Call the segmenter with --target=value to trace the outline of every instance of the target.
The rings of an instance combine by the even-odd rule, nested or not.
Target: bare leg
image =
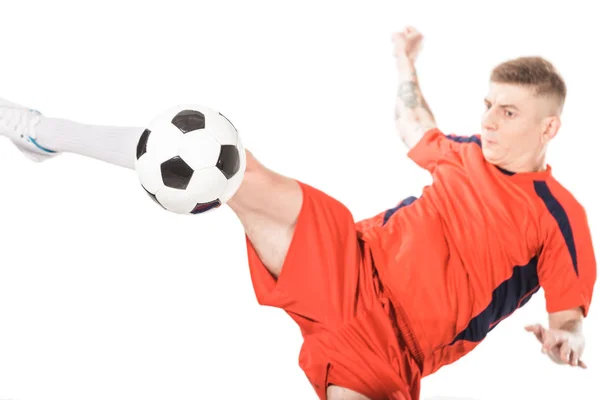
[[[294,231],[296,221],[302,205],[302,190],[296,181],[278,174],[266,168],[255,159],[251,153],[247,151],[247,166],[243,181],[239,189],[228,203],[241,222],[249,239],[265,266],[274,277],[279,277]]]
[[[236,214],[241,222],[248,237],[264,265],[275,278],[280,275],[287,252],[290,245],[303,200],[302,189],[296,181],[278,174],[260,164],[251,153],[247,152],[247,166],[242,184],[228,204]],[[69,152],[93,158],[130,169],[134,168],[135,147],[143,129],[139,127],[114,127],[86,125],[63,119],[52,119],[43,117],[36,129],[38,144],[58,152]],[[367,398],[352,391],[331,385],[326,392],[329,399],[338,400],[343,399],[362,400]]]
[[[344,388],[337,386],[329,386],[327,390],[327,399],[330,400],[370,400],[369,398],[363,395],[349,389]]]
[[[278,174],[265,167],[256,160],[251,153],[247,151],[247,167],[243,182],[238,191],[228,203],[241,222],[248,237],[264,265],[274,277],[278,277],[281,272],[286,255],[292,239],[297,219],[302,205],[303,197],[302,190],[295,180]],[[329,386],[326,397],[330,400],[369,400],[367,397],[348,389],[337,386]]]

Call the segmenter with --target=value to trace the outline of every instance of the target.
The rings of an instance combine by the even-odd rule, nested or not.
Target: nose
[[[493,112],[491,109],[486,111],[483,115],[482,120],[482,126],[484,130],[495,130],[498,128],[496,119],[495,118]]]

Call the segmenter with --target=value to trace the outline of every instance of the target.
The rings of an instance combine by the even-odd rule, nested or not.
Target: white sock
[[[97,159],[102,161],[134,170],[137,141],[145,129],[138,127],[123,127],[101,126],[83,124],[68,120],[43,117],[36,129],[37,142],[42,146],[60,152],[69,152]]]

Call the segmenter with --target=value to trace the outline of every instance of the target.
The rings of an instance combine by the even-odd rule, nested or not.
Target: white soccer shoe
[[[58,153],[52,150],[45,148],[37,143],[35,130],[42,117],[40,112],[8,101],[0,98],[0,134],[8,137],[27,158],[36,162],[42,162],[58,154]]]

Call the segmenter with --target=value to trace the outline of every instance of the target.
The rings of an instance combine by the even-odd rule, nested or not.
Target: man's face
[[[490,163],[498,165],[519,165],[526,164],[538,158],[544,146],[546,137],[544,133],[546,125],[544,119],[550,112],[550,102],[547,98],[535,97],[531,89],[519,85],[495,83],[491,81],[488,94],[484,99],[485,109],[482,119],[482,129],[481,133],[483,154]]]

